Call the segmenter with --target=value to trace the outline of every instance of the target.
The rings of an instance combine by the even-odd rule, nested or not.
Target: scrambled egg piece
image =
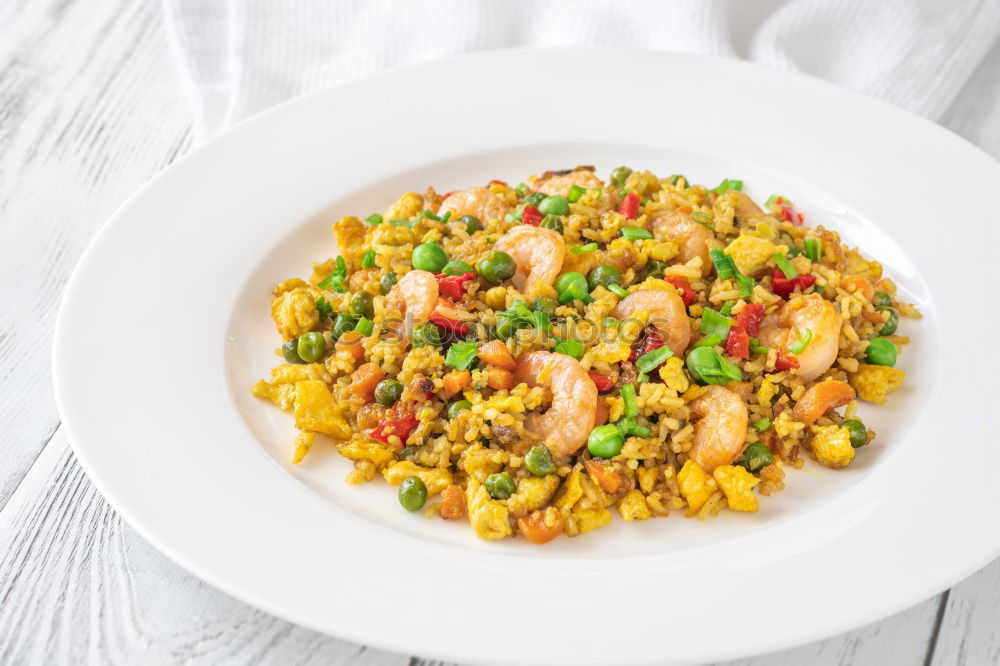
[[[452,475],[447,469],[422,467],[410,461],[399,461],[386,468],[382,473],[389,485],[398,486],[409,476],[417,476],[424,482],[429,497],[439,493],[454,482]]]
[[[459,466],[470,476],[474,476],[481,482],[485,481],[486,477],[491,474],[499,471],[509,458],[509,454],[502,450],[483,448],[480,444],[475,444],[462,453]]]
[[[583,495],[584,491],[582,485],[582,475],[581,471],[577,470],[572,472],[567,476],[560,489],[553,503],[554,506],[565,516],[570,510],[580,499]]]
[[[353,216],[347,216],[334,223],[333,229],[341,255],[343,256],[350,270],[355,271],[361,268],[361,258],[365,250],[365,238],[368,227],[359,219]]]
[[[311,449],[313,445],[316,433],[304,431],[299,433],[296,437],[294,442],[295,448],[292,461],[293,464],[298,464],[303,460],[305,456]]]
[[[676,257],[679,252],[677,244],[671,241],[644,240],[644,249],[648,249],[650,259],[662,261],[668,261]]]
[[[485,487],[480,484],[475,478],[470,477],[466,489],[466,497],[468,516],[477,536],[484,539],[500,539],[512,534],[508,508],[491,498]]]
[[[777,386],[773,383],[766,379],[764,379],[757,393],[758,404],[764,406],[769,406],[773,397],[777,394],[778,390]]]
[[[901,386],[905,376],[904,372],[892,367],[867,364],[860,364],[858,371],[849,375],[849,382],[862,400],[880,404],[886,402],[889,393],[893,392]]]
[[[348,443],[338,448],[340,454],[353,461],[368,461],[380,469],[384,467],[394,459],[394,452],[389,447],[369,438],[361,436],[354,436]]]
[[[725,252],[731,256],[738,270],[744,275],[752,275],[764,269],[773,255],[779,252],[783,255],[789,251],[787,246],[777,245],[766,239],[756,236],[742,235],[730,243]]]
[[[773,427],[776,433],[782,438],[787,437],[805,428],[805,424],[794,420],[791,413],[792,410],[785,410],[776,417],[773,422]]]
[[[729,508],[737,511],[754,512],[758,511],[758,501],[751,489],[761,481],[743,467],[730,465],[721,465],[714,470],[713,475],[726,497]]]
[[[559,477],[553,474],[542,477],[527,477],[518,482],[516,492],[507,500],[507,506],[512,517],[519,518],[545,506],[555,493],[560,483]]]
[[[294,413],[296,427],[300,430],[323,433],[337,439],[348,439],[353,432],[342,414],[342,409],[335,404],[332,394],[324,381],[318,380],[306,380],[295,383]]]
[[[282,336],[284,340],[291,340],[313,329],[319,324],[320,316],[316,306],[316,301],[322,294],[321,290],[300,280],[289,280],[277,286],[274,291],[275,297],[271,305],[271,314],[278,331]]]
[[[618,506],[619,511],[625,521],[640,520],[648,519],[651,515],[650,511],[643,495],[639,490],[632,490],[624,497],[619,501]]]
[[[679,394],[683,393],[689,388],[690,384],[684,372],[684,359],[678,356],[673,356],[666,361],[659,369],[659,375],[667,387],[675,391]]]
[[[252,392],[256,397],[268,399],[285,412],[293,408],[295,396],[295,383],[299,381],[312,380],[321,380],[328,377],[326,369],[322,364],[315,363],[313,364],[282,364],[270,370],[272,377],[270,381],[260,380],[253,385]]]
[[[596,508],[592,509],[582,509],[574,511],[573,513],[577,520],[577,526],[580,534],[602,527],[610,523],[611,517],[610,511],[603,508]]]
[[[385,214],[385,221],[400,219],[408,220],[422,212],[424,205],[423,196],[411,191],[405,193],[393,204],[388,208]]]
[[[833,425],[830,426],[812,426],[813,438],[811,444],[811,449],[814,456],[819,463],[825,466],[833,468],[844,468],[854,459],[855,451],[850,442],[850,431],[846,428]]]
[[[679,491],[686,501],[692,514],[698,511],[718,488],[717,482],[696,463],[687,459],[677,477]]]

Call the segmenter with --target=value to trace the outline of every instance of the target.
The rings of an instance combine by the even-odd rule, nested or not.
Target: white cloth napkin
[[[1000,0],[561,0],[164,0],[168,31],[178,62],[182,86],[194,109],[198,138],[204,139],[235,122],[286,99],[381,70],[475,50],[522,46],[632,46],[745,58],[763,64],[820,76],[951,126],[995,153],[1000,153]]]

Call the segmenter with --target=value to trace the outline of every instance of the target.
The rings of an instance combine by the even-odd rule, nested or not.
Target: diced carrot
[[[481,346],[478,352],[478,358],[485,363],[504,370],[513,371],[516,367],[516,363],[506,346],[501,340],[493,340]]]
[[[351,385],[351,389],[354,394],[368,402],[372,402],[374,398],[374,390],[378,383],[384,379],[384,373],[378,366],[372,363],[367,363],[360,366],[355,372],[352,378]]]
[[[608,467],[591,459],[586,462],[586,468],[589,474],[596,479],[597,482],[604,491],[610,494],[614,494],[620,487],[623,479],[619,473]]]
[[[520,518],[517,522],[519,530],[530,542],[537,544],[544,544],[558,536],[562,529],[562,518],[558,510],[554,507],[549,507],[544,510],[537,510],[527,516]]]
[[[440,508],[440,514],[443,519],[450,520],[456,520],[464,517],[466,510],[465,496],[462,488],[456,485],[449,485],[441,492],[442,502]]]
[[[442,380],[445,397],[449,398],[457,394],[462,391],[471,384],[471,372],[467,370],[453,370],[443,376]]]
[[[489,388],[496,389],[510,389],[514,387],[515,383],[513,375],[510,371],[495,367],[491,367],[487,369],[487,384]]]
[[[349,351],[357,361],[364,357],[365,350],[362,344],[362,335],[355,331],[348,331],[343,333],[335,345],[336,351]]]
[[[595,410],[595,427],[606,424],[610,417],[610,410],[603,398],[599,398]]]
[[[874,287],[868,279],[860,275],[851,275],[842,279],[840,285],[843,289],[849,293],[856,292],[864,297],[866,300],[871,301],[874,296]]]

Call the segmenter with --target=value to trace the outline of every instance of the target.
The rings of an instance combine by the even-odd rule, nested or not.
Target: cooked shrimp
[[[524,354],[518,358],[514,376],[518,383],[524,382],[531,386],[545,386],[552,391],[551,407],[543,414],[529,414],[525,420],[525,430],[542,438],[551,451],[559,455],[571,455],[583,446],[594,427],[598,396],[596,386],[578,361],[563,354],[537,351]]]
[[[828,411],[845,405],[856,398],[856,394],[853,388],[843,381],[828,379],[814,385],[803,394],[796,403],[793,409],[793,418],[797,421],[810,426]]]
[[[621,320],[629,319],[635,312],[644,311],[649,315],[648,322],[654,325],[662,338],[676,357],[682,355],[691,340],[691,326],[684,302],[675,290],[661,290],[653,289],[634,292],[622,299],[611,313],[614,318]]]
[[[715,237],[713,230],[694,220],[691,209],[686,207],[655,214],[651,219],[651,224],[654,234],[657,238],[670,240],[676,243],[679,251],[678,256],[679,261],[684,263],[698,256],[702,259],[702,274],[707,275],[712,266],[707,242]]]
[[[494,249],[509,254],[513,259],[517,267],[512,280],[515,287],[525,293],[532,283],[539,280],[549,285],[553,284],[561,269],[565,254],[565,244],[561,234],[553,230],[527,225],[519,225],[512,228],[494,244]]]
[[[468,215],[478,217],[483,223],[503,219],[509,210],[507,205],[501,197],[486,188],[476,186],[452,193],[443,200],[438,211],[439,217],[451,210],[453,218]]]
[[[831,303],[817,293],[803,296],[796,296],[781,306],[775,314],[767,318],[760,330],[759,338],[764,345],[778,347],[790,353],[789,346],[799,340],[807,338],[811,331],[811,339],[802,352],[793,355],[798,359],[799,367],[791,370],[809,383],[829,368],[837,357],[842,320]]]
[[[413,270],[406,273],[392,288],[387,296],[386,303],[389,308],[400,312],[402,320],[396,331],[403,340],[408,341],[414,328],[428,320],[438,302],[439,292],[438,283],[433,274],[422,270]]]
[[[567,196],[573,184],[587,189],[604,187],[604,182],[594,175],[590,169],[578,169],[569,173],[553,175],[535,183],[537,191],[550,195]]]
[[[741,220],[744,220],[753,217],[764,215],[764,211],[745,193],[737,190],[736,195],[737,199],[735,209],[736,216]]]
[[[695,418],[693,444],[687,456],[710,474],[717,466],[731,463],[741,452],[745,444],[748,422],[748,413],[744,401],[735,393],[719,386],[709,386],[704,394],[689,405]]]

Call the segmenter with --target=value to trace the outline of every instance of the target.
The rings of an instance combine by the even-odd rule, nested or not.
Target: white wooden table
[[[385,666],[426,663],[414,656],[393,654],[317,634],[255,610],[207,586],[163,557],[127,527],[90,484],[61,435],[51,387],[49,358],[54,317],[67,276],[92,235],[127,196],[192,145],[191,117],[177,86],[156,0],[1,0],[0,5],[0,475],[0,664],[100,663],[219,663],[312,664],[351,663]],[[739,662],[744,665],[809,664],[1000,664],[1000,563],[994,563],[953,589],[879,623],[808,646]],[[951,110],[944,123],[959,133],[977,111],[973,104]],[[1000,137],[971,137],[996,155],[1000,153]],[[865,566],[863,552],[853,566]],[[997,76],[999,66],[982,75]],[[991,61],[1000,61],[1000,47]]]

